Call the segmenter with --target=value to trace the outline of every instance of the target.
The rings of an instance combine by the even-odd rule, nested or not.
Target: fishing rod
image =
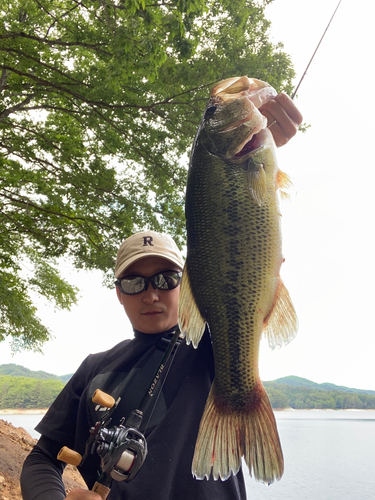
[[[334,17],[338,9],[341,2],[341,0],[339,0],[339,1],[333,14],[321,38],[309,62],[301,78],[292,95],[291,98],[293,100],[303,80],[318,49]]]
[[[305,70],[296,87],[291,96],[292,101],[294,99],[301,84],[310,66],[313,59],[314,59],[315,55],[318,50],[321,43],[339,7],[341,3],[341,0],[339,0],[339,1],[328,23],[322,36],[319,41],[318,45],[317,45],[313,54],[309,61],[309,62]],[[269,124],[267,128],[271,128],[277,121],[275,119],[274,121]]]

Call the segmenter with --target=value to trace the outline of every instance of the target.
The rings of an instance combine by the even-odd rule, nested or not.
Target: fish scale
[[[259,377],[258,361],[260,340],[264,333],[272,344],[286,343],[293,338],[297,326],[295,313],[288,294],[279,276],[282,261],[280,216],[276,192],[283,178],[278,169],[272,136],[268,130],[261,131],[266,123],[248,97],[248,89],[252,82],[263,91],[267,84],[242,77],[229,84],[227,89],[212,92],[207,107],[209,111],[201,122],[192,150],[186,193],[187,256],[181,289],[179,308],[179,323],[188,341],[197,347],[206,324],[209,328],[213,346],[215,369],[215,378],[202,419],[195,449],[192,470],[197,479],[209,478],[212,470],[214,478],[226,479],[239,471],[242,455],[256,479],[269,483],[280,478],[283,472],[283,458],[275,420],[268,397]],[[257,146],[253,152],[249,144],[250,139]],[[236,155],[243,148],[245,153],[243,158]]]

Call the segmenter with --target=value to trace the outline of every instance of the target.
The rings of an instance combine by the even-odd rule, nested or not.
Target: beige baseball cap
[[[131,264],[138,260],[148,256],[155,256],[165,258],[182,269],[184,266],[184,261],[181,253],[175,242],[169,235],[152,231],[147,231],[134,234],[121,243],[116,259],[115,274],[115,278],[119,278]]]

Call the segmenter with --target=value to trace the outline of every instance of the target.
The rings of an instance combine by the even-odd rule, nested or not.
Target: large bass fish
[[[191,472],[199,479],[209,478],[211,471],[215,479],[226,479],[240,470],[242,455],[251,473],[258,480],[269,484],[283,475],[283,457],[274,415],[266,392],[261,382],[258,369],[259,347],[262,334],[267,337],[271,347],[289,342],[295,335],[297,328],[297,318],[287,290],[278,274],[282,263],[280,216],[277,191],[288,183],[287,176],[277,168],[274,142],[265,119],[257,109],[276,94],[274,89],[262,81],[243,77],[224,80],[213,88],[193,145],[186,192],[187,256],[181,287],[179,310],[179,322],[188,342],[197,347],[207,323],[212,337],[215,367],[215,377],[201,421]]]

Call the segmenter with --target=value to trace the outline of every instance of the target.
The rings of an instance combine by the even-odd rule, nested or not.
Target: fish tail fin
[[[284,471],[284,463],[282,451],[275,418],[268,395],[261,382],[259,380],[257,388],[259,399],[255,405],[255,407],[247,417],[248,423],[244,422],[245,435],[242,442],[242,452],[251,476],[253,474],[256,480],[269,484],[276,480],[280,480]]]
[[[246,410],[239,412],[230,409],[216,403],[214,394],[215,390],[214,383],[211,389],[200,425],[192,466],[192,473],[198,479],[209,478],[212,470],[213,479],[227,480],[231,474],[237,474],[241,466],[241,457],[243,456],[251,474],[256,480],[269,484],[282,477],[284,467],[283,456],[275,419],[268,396],[260,380],[252,395],[253,401]]]

